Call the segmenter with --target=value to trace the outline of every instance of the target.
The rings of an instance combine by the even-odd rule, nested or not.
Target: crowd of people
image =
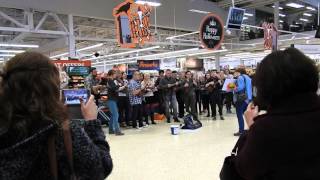
[[[260,179],[320,179],[318,171],[320,164],[317,140],[320,135],[320,99],[318,94],[319,88],[319,71],[312,60],[299,51],[293,48],[274,52],[264,58],[258,67],[253,79],[254,88],[252,88],[251,79],[242,68],[236,70],[231,77],[229,72],[211,72],[202,77],[195,77],[190,71],[182,72],[161,71],[158,79],[154,80],[147,74],[135,72],[130,80],[126,79],[126,74],[111,70],[99,80],[94,77],[95,69],[87,79],[96,95],[108,95],[107,105],[112,114],[110,125],[110,133],[122,135],[118,121],[127,125],[138,128],[149,123],[148,118],[155,110],[154,104],[160,104],[157,109],[167,115],[167,122],[171,123],[171,115],[176,122],[185,114],[185,110],[196,118],[204,110],[215,119],[215,109],[218,105],[220,119],[223,119],[222,102],[226,99],[227,112],[231,112],[231,106],[229,100],[233,98],[239,122],[239,132],[235,135],[241,135],[235,147],[229,163],[221,172],[222,177],[236,177],[249,180]],[[83,120],[71,120],[68,116],[68,112],[60,97],[60,88],[59,71],[49,58],[39,53],[31,52],[26,52],[17,55],[7,62],[0,76],[0,179],[93,179],[100,180],[104,179],[112,172],[113,162],[110,153],[110,148],[101,126],[101,121],[97,119],[98,113],[95,98],[92,94],[88,101],[80,103]],[[235,86],[229,94],[222,91],[223,85],[227,78],[235,79]],[[242,115],[246,108],[244,115],[249,130],[244,132]],[[267,111],[261,116],[260,110]],[[208,106],[213,106],[210,114]],[[155,124],[151,117],[151,123]]]
[[[112,70],[99,76],[98,77],[96,69],[93,68],[90,75],[86,79],[87,88],[91,90],[99,102],[100,96],[108,95],[107,106],[111,114],[109,129],[109,134],[123,135],[119,127],[128,128],[130,127],[140,129],[148,126],[151,124],[155,125],[154,114],[157,113],[165,115],[167,123],[171,123],[173,121],[178,123],[187,114],[191,114],[196,121],[202,113],[213,120],[217,120],[217,112],[220,120],[224,120],[224,114],[223,107],[226,106],[226,113],[232,114],[232,105],[234,105],[239,121],[239,131],[234,135],[239,136],[244,130],[244,125],[243,114],[248,104],[252,99],[252,91],[251,78],[247,75],[245,68],[238,68],[232,73],[228,69],[221,71],[209,71],[202,75],[188,71],[182,71],[160,70],[156,77],[152,74],[135,71],[129,79],[126,73],[118,70]],[[229,89],[223,88],[227,79],[235,81],[236,89]],[[245,94],[246,99],[241,101],[236,101],[237,94]]]

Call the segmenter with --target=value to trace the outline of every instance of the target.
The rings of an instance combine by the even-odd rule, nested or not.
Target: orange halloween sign
[[[152,10],[150,6],[146,4],[143,5],[137,4],[132,0],[127,0],[115,7],[113,11],[113,15],[115,18],[115,22],[117,33],[118,41],[121,47],[128,48],[133,48],[138,45],[143,45],[145,41],[150,41],[151,39],[150,21],[151,11]]]

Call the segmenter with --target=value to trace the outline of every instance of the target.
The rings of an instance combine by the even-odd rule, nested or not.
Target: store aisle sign
[[[206,49],[213,50],[219,49],[223,41],[224,37],[224,25],[220,17],[212,13],[210,13],[203,19],[201,24],[200,27],[200,39],[202,43],[202,44]]]
[[[56,66],[57,67],[59,68],[73,66],[83,66],[90,67],[91,65],[91,61],[85,60],[86,61],[72,60],[54,60],[53,62]]]
[[[158,60],[139,60],[137,61],[139,70],[160,70],[160,61]]]
[[[143,5],[134,3],[134,0],[127,0],[115,7],[113,11],[113,15],[115,18],[115,22],[117,34],[118,42],[121,47],[128,48],[134,48],[138,45],[143,45],[147,41],[151,41],[151,37],[150,18],[152,9],[149,5],[145,4]]]

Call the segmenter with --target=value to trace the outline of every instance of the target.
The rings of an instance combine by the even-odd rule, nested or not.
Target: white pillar
[[[76,45],[74,33],[74,29],[73,16],[70,14],[68,14],[68,23],[69,35],[68,39],[69,51],[69,57],[76,57]]]
[[[217,71],[220,71],[220,54],[218,53],[216,53],[215,58],[215,66]]]
[[[275,27],[279,28],[279,2],[275,2],[274,5],[274,23]]]

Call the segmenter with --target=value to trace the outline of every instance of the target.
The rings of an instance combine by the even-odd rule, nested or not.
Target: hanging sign
[[[127,0],[115,7],[113,11],[113,15],[115,18],[115,22],[117,34],[118,42],[121,47],[128,48],[133,48],[139,45],[143,45],[145,41],[150,41],[151,39],[150,19],[151,13],[151,7],[146,4],[143,5],[134,3],[134,0]]]
[[[213,50],[220,48],[222,41],[223,43],[224,35],[224,26],[220,17],[212,13],[210,13],[203,19],[201,24],[200,27],[200,39],[202,43],[202,44],[206,49]]]
[[[82,61],[76,60],[54,60],[53,62],[56,66],[57,67],[59,68],[71,66],[85,66],[90,67],[91,65],[91,61],[87,60]]]
[[[158,60],[139,60],[137,61],[139,70],[160,70],[160,61]]]
[[[264,30],[264,49],[267,50],[271,50],[276,51],[278,46],[278,30],[276,26],[272,23],[268,23],[266,22],[262,24],[262,26]]]

